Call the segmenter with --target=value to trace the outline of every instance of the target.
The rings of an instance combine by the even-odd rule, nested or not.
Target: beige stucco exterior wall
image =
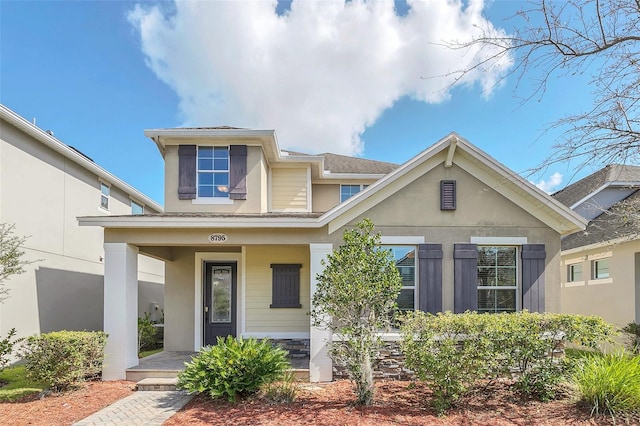
[[[278,212],[305,212],[310,211],[310,205],[309,201],[310,193],[310,168],[271,168],[271,211]]]
[[[178,145],[167,145],[165,155],[165,212],[169,213],[182,212],[213,212],[238,213],[259,213],[267,211],[266,194],[266,166],[261,146],[247,146],[247,175],[246,179],[247,195],[247,200],[233,200],[233,204],[196,204],[191,200],[179,200],[177,192],[178,184]],[[199,145],[208,146],[213,144],[203,140]],[[191,141],[186,143],[194,144],[198,142]]]
[[[326,212],[340,203],[340,184],[312,184],[312,212]]]
[[[426,242],[443,243],[443,309],[453,311],[453,248],[455,243],[470,243],[474,237],[490,238],[498,242],[505,238],[526,238],[527,243],[545,243],[546,256],[545,287],[546,310],[550,312],[559,312],[560,308],[559,300],[560,296],[559,288],[560,236],[539,220],[490,187],[455,165],[449,168],[439,165],[404,188],[350,222],[349,226],[365,217],[371,218],[383,236],[423,236]],[[453,211],[440,211],[440,180],[456,180],[457,192],[457,209]],[[333,233],[338,243],[343,231]]]
[[[275,331],[289,333],[293,332],[304,333],[309,333],[309,318],[307,314],[310,309],[309,245],[305,246],[250,246],[246,248],[246,332],[270,333]],[[300,296],[301,308],[287,308],[273,309],[269,307],[272,300],[272,271],[270,265],[274,263],[284,263],[301,264],[300,277]]]
[[[0,336],[14,326],[21,336],[64,328],[71,329],[101,329],[103,317],[103,229],[96,227],[78,227],[76,217],[88,215],[131,214],[130,196],[112,185],[109,212],[100,208],[100,181],[96,175],[2,120],[0,138],[0,222],[15,224],[15,235],[29,236],[25,244],[26,259],[36,261],[27,267],[27,273],[9,278],[7,285],[11,295],[0,307]],[[140,279],[143,287],[141,301],[147,298],[162,303],[164,274],[163,262],[141,257]]]
[[[562,279],[561,302],[561,312],[567,313],[602,316],[606,321],[619,326],[623,326],[631,322],[640,322],[640,302],[638,296],[640,286],[638,274],[637,255],[640,251],[640,241],[632,241],[623,243],[580,251],[572,250],[562,255],[561,275]],[[594,259],[609,258],[610,278],[592,279],[592,263]],[[583,280],[574,282],[567,282],[568,265],[577,263],[582,264]]]

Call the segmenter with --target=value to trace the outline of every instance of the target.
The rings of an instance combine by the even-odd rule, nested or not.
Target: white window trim
[[[133,215],[133,205],[134,203],[142,208],[142,213],[140,214],[144,214],[146,209],[146,205],[143,203],[141,203],[134,199],[130,197],[130,202],[131,212]]]
[[[99,179],[100,187],[99,192],[100,196],[99,200],[100,200],[98,207],[99,211],[104,212],[110,213],[111,201],[112,197],[111,192],[112,187],[109,183]],[[107,199],[107,208],[103,207],[102,204],[102,197],[105,196],[102,192],[102,187],[103,185],[107,187],[109,191],[109,195],[106,195]]]
[[[339,195],[340,203],[346,202],[348,200],[364,190],[364,189],[370,185],[371,184],[361,184],[351,183],[353,184],[347,183],[341,183],[340,186],[339,191]],[[352,194],[348,199],[342,200],[342,187],[344,186],[359,186],[359,190],[356,194]]]
[[[582,262],[574,262],[570,263],[566,263],[566,282],[569,283],[578,283],[582,282],[584,285],[584,266]],[[581,272],[583,276],[583,279],[581,280],[574,281],[570,280],[570,274],[569,272],[572,266],[576,266],[574,265],[579,265],[583,267]]]
[[[382,235],[381,238],[381,245],[401,245],[410,246],[420,244],[425,244],[425,236],[386,236]]]
[[[600,261],[605,260],[609,261],[612,258],[608,257],[598,257],[596,258],[590,257],[590,278],[589,282],[595,282],[592,284],[605,283],[602,281],[607,280],[611,280],[611,275],[610,270],[607,277],[605,277],[599,278],[595,277],[596,272],[596,268],[595,266],[596,262]],[[609,265],[609,269],[610,268],[610,264],[608,261]]]
[[[471,237],[470,242],[471,243],[484,246],[520,246],[528,243],[527,237]]]
[[[228,166],[226,171],[220,170],[203,170],[199,169],[199,158],[198,156],[201,146],[197,146],[196,153],[196,199],[192,200],[192,204],[233,204],[233,200],[229,198],[230,185],[226,197],[215,197],[215,195],[211,197],[201,197],[198,195],[199,187],[199,173],[227,173],[230,182],[230,169],[231,165],[230,150],[230,146],[220,146],[204,145],[201,147],[212,148],[218,148],[222,147],[227,149],[227,154]],[[215,153],[213,159],[215,165]],[[216,201],[218,200],[224,200],[224,202]],[[216,200],[211,202],[209,200],[211,199]]]
[[[422,238],[423,242],[425,237],[387,237],[388,240],[397,241],[393,243],[388,243],[384,242],[385,237],[381,237],[381,245],[383,249],[386,245],[389,249],[393,246],[398,246],[413,247],[415,255],[413,268],[414,268],[414,286],[401,286],[401,289],[413,289],[414,293],[414,307],[413,311],[417,311],[419,308],[419,294],[418,296],[419,289],[419,285],[418,281],[419,275],[419,264],[417,256],[418,249],[417,244],[407,242],[408,239],[415,238],[417,239]],[[401,242],[398,241],[402,238]]]
[[[487,290],[500,289],[502,290],[515,289],[516,292],[515,297],[516,304],[515,308],[515,312],[520,312],[522,309],[522,277],[521,279],[522,269],[521,257],[522,247],[518,244],[507,244],[503,243],[499,244],[498,243],[480,244],[478,242],[478,247],[485,246],[489,247],[496,246],[506,246],[516,248],[516,257],[515,259],[516,263],[515,267],[516,271],[516,286],[480,286],[476,285],[476,290]],[[493,312],[491,311],[482,311],[485,312]],[[513,237],[517,239],[521,237]],[[500,240],[504,240],[503,238],[499,238]],[[477,312],[480,312],[479,307]],[[526,237],[524,244],[526,244]],[[479,238],[485,238],[484,236]],[[512,237],[506,237],[510,239]]]

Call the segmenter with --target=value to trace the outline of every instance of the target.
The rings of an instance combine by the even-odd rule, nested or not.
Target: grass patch
[[[565,357],[570,360],[576,361],[591,357],[600,357],[604,355],[601,352],[592,350],[579,349],[571,348],[566,348],[565,351]]]
[[[45,387],[43,384],[31,381],[27,377],[25,366],[21,365],[7,368],[4,371],[0,372],[0,382],[6,385],[0,385],[0,402],[10,402],[15,401],[31,394],[41,392]]]
[[[163,351],[163,350],[162,346],[161,348],[151,349],[152,350],[141,351],[138,355],[139,358],[143,358],[159,353]]]

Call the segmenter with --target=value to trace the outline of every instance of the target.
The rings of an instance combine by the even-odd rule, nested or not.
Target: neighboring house
[[[105,291],[115,303],[105,307],[105,329],[110,333],[104,377],[108,379],[124,378],[126,369],[139,363],[135,349],[136,263],[140,252],[166,260],[165,307],[165,350],[192,351],[215,342],[216,336],[250,336],[310,346],[310,380],[323,381],[332,379],[332,365],[325,348],[330,333],[310,327],[311,296],[327,255],[342,243],[343,231],[368,216],[382,235],[382,241],[395,255],[404,282],[399,301],[401,309],[460,312],[471,309],[489,312],[528,310],[557,312],[560,308],[560,237],[584,229],[586,221],[459,136],[451,134],[401,166],[332,154],[306,155],[279,150],[274,131],[227,128],[154,129],[145,132],[157,145],[165,160],[165,213],[136,216],[103,216],[79,218],[80,225],[105,227]]]
[[[640,323],[640,240],[639,225],[630,220],[625,203],[638,207],[640,200],[640,167],[625,165],[609,165],[555,193],[553,197],[589,220],[586,230],[562,238],[562,312],[597,315],[614,324],[623,326],[631,322]],[[639,217],[637,211],[630,216]]]
[[[12,328],[16,328],[19,336],[64,329],[73,330],[102,330],[105,301],[103,295],[104,265],[103,232],[99,229],[78,226],[76,217],[83,215],[105,216],[163,212],[161,206],[97,165],[86,156],[55,138],[52,132],[42,130],[4,106],[0,104],[0,222],[15,225],[14,234],[18,236],[28,236],[24,247],[25,259],[35,262],[27,266],[25,274],[11,276],[6,283],[10,296],[0,306],[0,336],[4,336]],[[162,316],[164,281],[164,263],[154,259],[141,257],[136,277],[139,305],[134,307],[134,314],[150,312],[159,320]],[[158,305],[158,310],[151,308],[152,302]]]

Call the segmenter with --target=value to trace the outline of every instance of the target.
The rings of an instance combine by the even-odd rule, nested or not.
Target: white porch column
[[[332,362],[328,355],[327,346],[327,342],[331,342],[332,334],[329,330],[324,330],[311,326],[310,329],[310,357],[309,370],[311,382],[324,382],[332,380]],[[310,246],[310,293],[312,298],[317,288],[317,274],[322,273],[324,270],[322,263],[333,250],[332,244],[312,244]],[[313,308],[313,299],[310,304],[312,310]]]
[[[104,243],[105,252],[104,297],[104,331],[108,334],[103,371],[102,380],[114,380],[125,379],[127,368],[138,365],[137,327],[138,293],[138,248],[125,243]]]

